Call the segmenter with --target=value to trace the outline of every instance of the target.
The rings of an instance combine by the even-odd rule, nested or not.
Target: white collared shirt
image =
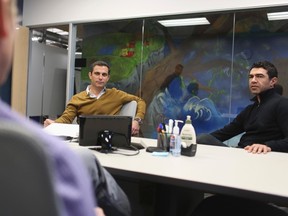
[[[106,91],[106,87],[104,87],[98,95],[93,94],[90,90],[90,85],[88,85],[86,89],[86,91],[87,95],[91,98],[99,99]]]

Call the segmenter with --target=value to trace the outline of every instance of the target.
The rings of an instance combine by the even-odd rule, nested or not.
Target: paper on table
[[[52,135],[59,136],[67,136],[75,138],[79,136],[79,125],[77,124],[71,124],[57,123],[53,123],[51,124],[44,128],[45,129],[43,130]]]

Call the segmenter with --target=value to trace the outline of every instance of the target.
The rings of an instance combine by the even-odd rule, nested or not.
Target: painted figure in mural
[[[177,119],[185,121],[187,115],[190,115],[194,123],[201,126],[205,123],[205,129],[209,130],[209,125],[223,125],[222,121],[223,121],[215,106],[213,102],[210,98],[200,98],[198,95],[200,89],[209,93],[212,91],[210,87],[202,85],[198,82],[196,78],[189,76],[190,79],[185,80],[183,76],[184,65],[180,64],[177,64],[174,73],[166,77],[160,88],[160,91],[156,92],[155,96],[148,107],[147,118],[147,122],[155,127],[160,123],[158,122],[168,121],[168,119]],[[152,137],[158,135],[152,132]],[[198,130],[201,127],[197,127]]]
[[[187,86],[187,88],[186,88],[189,95],[198,95],[199,87],[199,83],[198,83],[194,80],[192,80]]]
[[[72,123],[74,119],[80,115],[114,115],[118,114],[123,105],[131,101],[135,100],[137,103],[137,108],[136,115],[132,123],[132,135],[135,135],[139,133],[140,125],[145,115],[146,109],[146,104],[144,100],[136,96],[114,88],[106,88],[106,85],[109,80],[110,76],[110,66],[106,62],[102,61],[97,61],[92,64],[90,68],[89,77],[91,81],[91,84],[87,86],[86,90],[74,95],[68,103],[66,108],[62,115],[54,121],[50,119],[46,119],[44,123],[45,127],[54,122],[59,123]]]
[[[199,83],[194,79],[189,82],[189,83],[185,82],[185,81],[182,75],[184,67],[182,64],[177,64],[173,73],[167,76],[161,85],[160,88],[161,91],[166,93],[178,103],[186,103],[187,100],[192,96],[197,96],[198,94],[199,87]]]
[[[280,95],[274,88],[274,86],[278,80],[278,73],[276,67],[271,63],[267,61],[261,61],[253,64],[249,72],[249,84],[250,92],[255,96],[250,100],[254,102],[250,105],[249,105],[241,112],[236,117],[232,122],[224,127],[209,134],[202,134],[197,137],[197,142],[203,144],[226,146],[223,142],[239,134],[244,133],[241,138],[237,146],[243,148],[248,152],[255,153],[266,153],[271,151],[288,152],[288,99]]]
[[[160,90],[165,90],[167,87],[169,94],[170,92],[171,97],[178,99],[182,97],[183,93],[183,89],[185,85],[183,79],[182,75],[183,69],[184,68],[182,64],[177,64],[173,73],[167,76],[162,84],[161,83]]]

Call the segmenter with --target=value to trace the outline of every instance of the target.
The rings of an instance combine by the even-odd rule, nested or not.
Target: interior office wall
[[[135,1],[125,0],[120,1],[110,0],[88,0],[82,1],[72,0],[52,0],[48,1],[30,0],[24,0],[23,19],[23,25],[28,26],[37,26],[73,23],[79,23],[126,19],[148,17],[174,15],[211,12],[233,10],[249,9],[265,7],[272,7],[284,5],[288,5],[287,0],[246,0],[236,1],[226,0],[210,1],[208,4],[200,0],[180,0],[176,1],[158,0]]]
[[[29,63],[28,86],[27,95],[27,116],[52,116],[54,117],[61,114],[65,110],[66,85],[67,63],[67,50],[65,49],[50,46],[36,42],[31,42],[30,54]]]

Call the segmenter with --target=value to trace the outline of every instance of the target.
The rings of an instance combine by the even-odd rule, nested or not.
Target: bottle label
[[[192,139],[193,139],[191,135],[182,135],[181,137],[182,141],[185,140],[192,141]]]
[[[173,135],[171,135],[170,140],[170,153],[175,147],[175,136]]]
[[[183,142],[185,142],[187,146],[190,146],[193,142],[193,138],[191,134],[182,134],[181,138]]]
[[[172,155],[176,157],[180,156],[181,154],[181,140],[180,136],[176,136],[178,137],[175,137],[175,145],[173,150],[172,151]]]

